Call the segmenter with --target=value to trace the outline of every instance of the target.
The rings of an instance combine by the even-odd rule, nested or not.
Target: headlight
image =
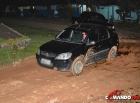
[[[40,55],[40,47],[37,52],[38,55]]]
[[[63,60],[65,60],[71,58],[72,53],[68,52],[69,53],[62,53],[56,57],[56,59]]]

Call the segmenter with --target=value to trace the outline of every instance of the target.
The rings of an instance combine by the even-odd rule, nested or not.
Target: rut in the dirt
[[[119,53],[125,54],[134,53],[140,53],[140,43],[120,43],[119,49]]]

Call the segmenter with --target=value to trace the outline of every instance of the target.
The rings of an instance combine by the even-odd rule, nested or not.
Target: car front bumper
[[[57,60],[54,58],[46,58],[45,56],[39,55],[36,53],[36,58],[38,63],[42,66],[43,66],[53,69],[60,71],[69,71],[71,67],[72,63],[72,60],[71,59],[65,60]]]

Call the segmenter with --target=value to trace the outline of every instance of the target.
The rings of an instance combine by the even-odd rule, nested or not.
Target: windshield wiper
[[[72,41],[70,39],[62,38],[63,41]]]
[[[55,38],[55,40],[63,40],[60,38]]]
[[[72,41],[70,39],[62,38],[57,38],[54,40],[64,41],[64,42],[68,41]]]

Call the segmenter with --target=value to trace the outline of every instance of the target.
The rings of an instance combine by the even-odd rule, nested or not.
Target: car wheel
[[[72,66],[70,70],[70,73],[75,76],[81,74],[83,70],[84,66],[84,57],[82,56],[80,56],[76,58],[72,64]]]
[[[113,46],[110,50],[108,54],[107,62],[110,63],[112,63],[114,60],[117,54],[117,47],[115,46]]]

